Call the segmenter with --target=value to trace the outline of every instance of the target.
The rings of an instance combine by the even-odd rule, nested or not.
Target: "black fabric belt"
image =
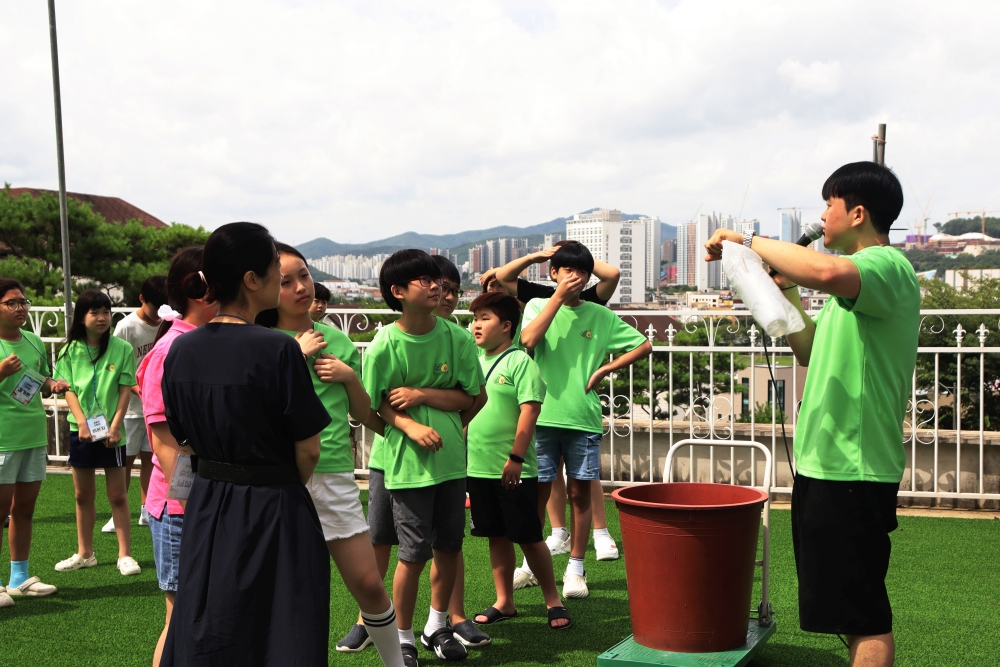
[[[280,484],[301,483],[297,467],[293,465],[275,466],[246,466],[210,461],[199,457],[197,468],[197,474],[203,478],[243,485],[258,486]]]

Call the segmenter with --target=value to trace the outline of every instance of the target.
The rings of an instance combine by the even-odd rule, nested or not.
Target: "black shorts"
[[[394,524],[399,540],[398,559],[415,563],[431,560],[434,550],[453,553],[461,551],[465,530],[466,477],[419,488],[390,490]]]
[[[522,544],[531,544],[543,541],[542,530],[538,514],[538,478],[521,479],[521,484],[513,488],[503,488],[501,479],[492,479],[469,477],[467,483],[470,498],[472,523],[471,534],[477,537],[505,537],[513,543]]]
[[[399,541],[395,528],[392,510],[392,500],[384,484],[384,471],[376,469],[369,469],[369,484],[368,513],[367,518],[370,537],[373,545],[398,545]]]
[[[95,442],[84,442],[79,439],[78,432],[71,430],[69,440],[69,462],[72,467],[84,469],[107,468],[121,467],[125,465],[125,444],[124,439],[118,447],[106,447],[107,439]]]
[[[820,480],[799,475],[795,479],[792,495],[792,535],[798,580],[800,627],[803,631],[867,636],[892,632],[892,613],[885,583],[891,552],[889,533],[897,528],[896,512],[898,483]]]

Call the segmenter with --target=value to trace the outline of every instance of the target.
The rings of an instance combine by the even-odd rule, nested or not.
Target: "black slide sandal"
[[[564,630],[572,626],[572,622],[567,608],[563,606],[547,608],[548,624],[549,628],[555,630]],[[552,622],[559,619],[568,619],[570,622],[562,626],[553,626]]]
[[[481,612],[473,617],[473,621],[480,625],[488,625],[515,618],[517,614],[516,610],[513,615],[505,615],[493,606],[489,606]],[[485,616],[488,620],[485,622],[479,622],[474,620],[480,616]]]

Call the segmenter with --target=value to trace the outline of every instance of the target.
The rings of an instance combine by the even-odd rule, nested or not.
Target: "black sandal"
[[[505,615],[493,606],[489,606],[481,612],[473,617],[473,621],[480,625],[488,625],[515,618],[517,614],[516,610],[513,615]],[[474,620],[480,616],[485,616],[488,620],[485,622],[479,622]]]
[[[571,627],[572,623],[567,607],[562,606],[549,608],[547,609],[548,623],[549,628],[555,630],[563,630]],[[559,619],[566,619],[571,622],[561,626],[554,626],[552,622]]]

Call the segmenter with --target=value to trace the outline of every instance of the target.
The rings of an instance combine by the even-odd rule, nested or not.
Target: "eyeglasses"
[[[461,289],[456,287],[450,287],[443,284],[441,286],[442,295],[446,296],[451,295],[457,297],[460,295]]]
[[[14,299],[2,302],[2,305],[6,306],[7,309],[11,311],[28,310],[31,306],[31,300],[23,299],[17,300]]]
[[[433,285],[440,284],[440,278],[434,278],[427,275],[423,275],[418,278],[412,279],[409,281],[410,283],[417,282],[423,287],[428,288]]]

